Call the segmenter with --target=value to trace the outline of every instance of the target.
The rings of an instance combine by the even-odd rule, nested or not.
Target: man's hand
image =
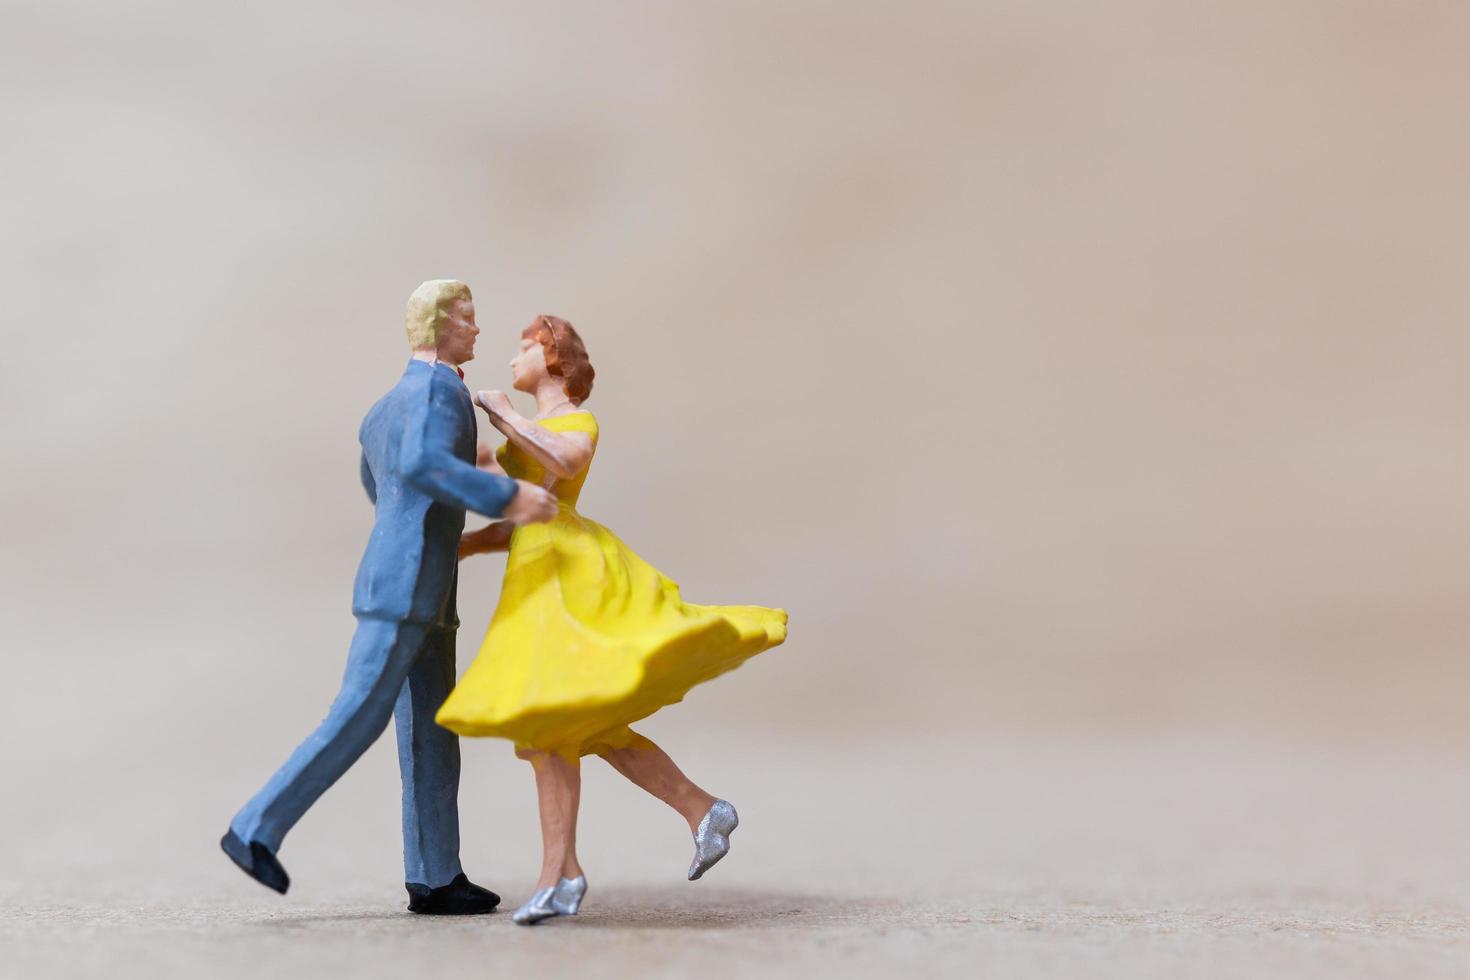
[[[502,518],[517,524],[537,523],[549,521],[555,517],[557,512],[556,497],[540,486],[517,479],[518,491],[502,512]]]

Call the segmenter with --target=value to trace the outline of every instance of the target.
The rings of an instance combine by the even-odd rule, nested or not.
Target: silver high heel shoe
[[[587,884],[585,875],[578,875],[575,879],[562,878],[554,890],[551,903],[559,915],[572,916],[576,915],[587,890]]]
[[[549,918],[576,915],[587,889],[586,876],[580,875],[574,879],[562,878],[555,887],[540,889],[522,906],[511,915],[514,923],[522,925],[533,925]]]
[[[553,899],[556,888],[542,888],[534,893],[532,897],[512,914],[512,922],[521,925],[533,925],[545,919],[561,914],[554,906]]]
[[[727,854],[730,847],[729,835],[739,824],[738,814],[733,806],[725,800],[717,800],[702,819],[694,836],[696,848],[694,860],[688,871],[688,881],[696,880]]]

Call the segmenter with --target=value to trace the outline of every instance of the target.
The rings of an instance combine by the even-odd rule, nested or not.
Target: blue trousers
[[[455,683],[455,630],[450,627],[361,618],[353,636],[342,686],[325,719],[233,819],[230,826],[244,842],[258,841],[276,853],[284,837],[310,807],[349,768],[383,732],[391,716],[396,716],[399,758],[403,784],[404,881],[438,888],[461,874],[457,801],[460,761],[458,737],[435,723],[434,717]]]

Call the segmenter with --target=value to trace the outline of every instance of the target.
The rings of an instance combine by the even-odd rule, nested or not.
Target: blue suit
[[[460,874],[457,803],[459,752],[457,737],[434,723],[434,716],[455,683],[455,596],[458,545],[467,510],[498,517],[517,491],[515,481],[475,469],[476,425],[470,396],[454,369],[412,359],[397,385],[371,408],[360,429],[362,482],[376,509],[375,524],[356,577],[352,609],[359,622],[352,640],[342,687],[323,722],[233,819],[230,827],[243,841],[263,843],[273,854],[300,817],[366,750],[395,715],[402,777],[405,882],[439,888]]]

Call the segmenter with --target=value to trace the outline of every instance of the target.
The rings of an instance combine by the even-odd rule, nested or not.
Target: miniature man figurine
[[[458,365],[471,359],[478,332],[470,289],[458,280],[434,280],[421,284],[409,298],[405,324],[414,353],[401,379],[368,413],[360,429],[362,482],[376,509],[375,524],[356,577],[352,609],[357,620],[342,687],[325,720],[234,818],[220,844],[228,856],[253,879],[285,894],[290,880],[275,856],[285,836],[306,811],[367,749],[395,714],[402,779],[405,876],[411,911],[430,914],[472,914],[494,911],[500,897],[468,881],[460,865],[457,797],[460,763],[457,737],[433,719],[455,682],[456,585],[458,548],[467,510],[520,523],[545,522],[556,515],[555,499],[540,487],[475,468],[476,426],[472,404]]]

